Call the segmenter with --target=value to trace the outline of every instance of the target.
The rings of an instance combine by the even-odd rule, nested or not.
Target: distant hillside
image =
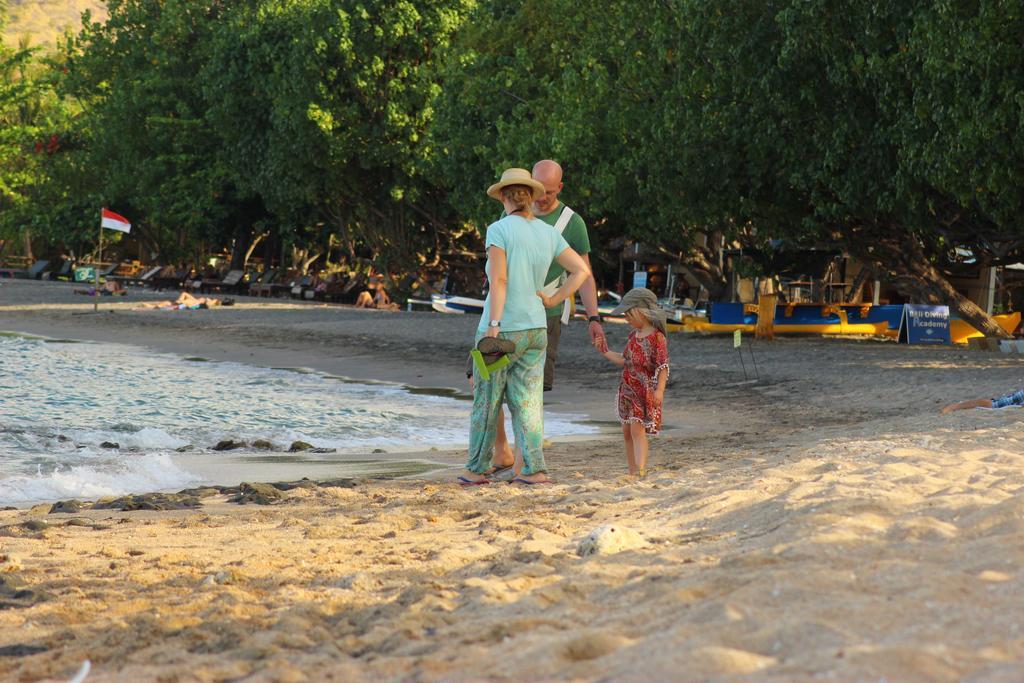
[[[91,10],[95,18],[102,18],[106,16],[106,6],[104,0],[8,0],[8,22],[4,32],[4,42],[8,45],[15,45],[22,35],[28,34],[31,38],[31,44],[48,51],[54,48],[56,40],[66,28],[78,29],[81,22],[81,13],[87,9]]]

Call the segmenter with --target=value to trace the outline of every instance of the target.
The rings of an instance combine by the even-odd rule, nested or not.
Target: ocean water
[[[228,484],[286,473],[291,476],[332,476],[412,473],[432,467],[428,462],[403,460],[394,453],[464,446],[468,440],[469,402],[452,391],[435,391],[391,384],[361,382],[299,368],[268,368],[155,353],[131,346],[36,338],[14,334],[0,334],[0,506],[22,506],[68,498],[89,499],[132,493],[173,490],[203,484]],[[545,424],[546,437],[593,433],[597,428],[582,423],[586,416],[548,413]],[[219,452],[210,449],[225,438],[240,441],[268,440],[275,445],[273,453],[249,448]],[[337,452],[329,454],[283,454],[296,440]]]

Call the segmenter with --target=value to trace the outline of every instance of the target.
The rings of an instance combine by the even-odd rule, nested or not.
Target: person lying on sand
[[[97,291],[101,295],[126,295],[127,291],[119,281],[106,281],[98,291],[94,286],[87,289],[75,289],[73,293],[90,296],[97,296]]]
[[[213,297],[196,297],[189,293],[183,291],[175,301],[169,301],[145,302],[140,304],[139,308],[148,309],[182,310],[191,309],[211,308],[222,304],[221,300]],[[227,298],[222,305],[231,305],[233,301]]]
[[[954,411],[976,408],[1002,408],[1012,406],[1024,406],[1024,388],[1016,392],[992,399],[988,398],[973,399],[948,405],[941,409],[941,414],[947,414]]]

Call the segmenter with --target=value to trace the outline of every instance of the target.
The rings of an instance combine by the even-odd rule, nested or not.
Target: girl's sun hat
[[[619,304],[611,311],[610,316],[623,316],[628,310],[637,309],[645,315],[655,328],[667,334],[666,321],[666,313],[658,304],[657,296],[651,290],[644,288],[634,288],[624,294]]]
[[[523,185],[529,187],[533,192],[533,199],[537,200],[544,196],[546,189],[541,183],[533,178],[528,170],[521,168],[510,168],[503,171],[500,180],[496,183],[490,186],[487,191],[487,195],[501,202],[501,190],[505,187],[513,185]]]

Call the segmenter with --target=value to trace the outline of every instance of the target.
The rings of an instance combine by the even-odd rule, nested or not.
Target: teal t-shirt
[[[587,254],[591,251],[588,233],[585,223],[579,214],[574,213],[561,235],[570,247],[581,255]],[[558,263],[553,261],[545,277],[545,283],[549,283],[559,278],[566,271]],[[543,216],[536,217],[553,227],[557,222],[559,217],[566,206],[560,203],[558,208]],[[564,307],[560,305],[546,310],[547,316],[561,316]]]
[[[546,315],[541,300],[536,294],[543,286],[552,261],[569,246],[568,242],[543,220],[536,219],[528,220],[518,216],[507,216],[487,227],[485,242],[486,249],[495,246],[505,250],[508,273],[508,283],[505,304],[501,320],[501,330],[508,332],[540,328],[546,328]],[[490,311],[491,295],[489,290],[478,328],[479,333],[486,331],[491,317]],[[490,278],[490,260],[485,269]]]

